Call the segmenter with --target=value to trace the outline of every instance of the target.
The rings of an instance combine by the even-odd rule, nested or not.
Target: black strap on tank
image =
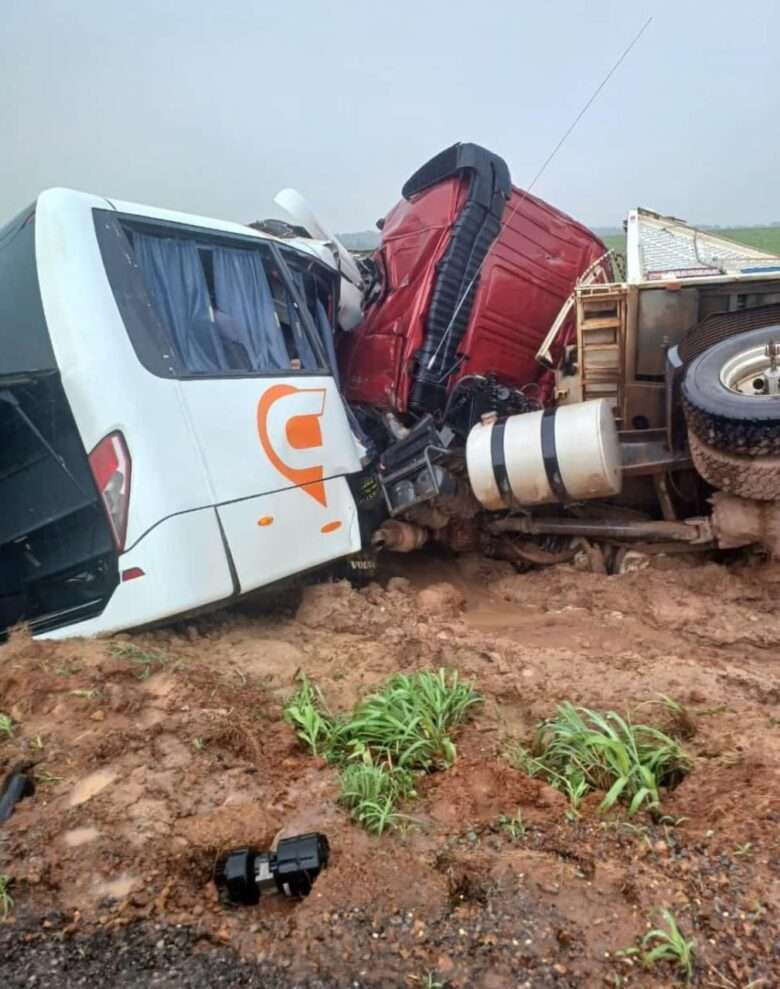
[[[491,434],[491,460],[495,481],[501,495],[507,503],[513,498],[507,470],[504,443],[506,419],[500,418],[494,423]]]
[[[555,419],[557,408],[547,408],[543,413],[541,420],[541,447],[544,466],[549,485],[558,500],[563,503],[571,501],[569,494],[563,481],[557,455],[555,437]]]

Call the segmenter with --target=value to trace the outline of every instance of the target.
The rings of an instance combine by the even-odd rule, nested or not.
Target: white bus
[[[314,242],[289,242],[241,225],[100,198],[70,190],[52,189],[0,231],[0,628],[27,621],[38,635],[90,635],[144,625],[222,602],[361,549],[361,536],[348,476],[360,472],[363,449],[352,428],[338,388],[332,330],[338,305],[339,275]]]

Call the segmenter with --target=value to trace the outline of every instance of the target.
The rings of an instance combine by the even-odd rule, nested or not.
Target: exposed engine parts
[[[373,544],[376,548],[405,553],[419,549],[427,543],[429,537],[427,529],[413,523],[390,518],[374,533]]]
[[[442,414],[442,418],[464,442],[472,428],[487,414],[506,417],[542,409],[539,401],[522,390],[499,384],[494,376],[469,375],[460,379],[453,387]],[[533,386],[529,390],[534,393],[537,386]]]
[[[616,541],[634,540],[681,542],[692,544],[712,543],[712,532],[709,521],[705,519],[693,519],[683,522],[659,521],[608,521],[585,519],[546,517],[533,518],[521,516],[512,516],[489,523],[489,530],[494,533],[513,532],[536,535],[579,536]]]
[[[393,516],[441,496],[455,493],[456,483],[452,474],[442,464],[454,448],[455,435],[449,427],[437,428],[431,415],[427,415],[384,451],[379,463],[379,477],[385,497],[389,514]]]
[[[485,415],[510,416],[530,412],[539,407],[536,401],[528,398],[522,391],[497,384],[494,377],[471,375],[461,380],[454,388],[440,416],[426,415],[410,426],[404,425],[394,413],[385,413],[381,418],[387,436],[379,466],[378,475],[390,515],[407,514],[418,506],[434,506],[445,514],[441,528],[452,515],[470,517],[479,507],[470,490],[465,476],[464,447],[470,431]]]

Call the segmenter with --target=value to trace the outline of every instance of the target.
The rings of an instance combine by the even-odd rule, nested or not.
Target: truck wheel
[[[742,456],[717,449],[704,443],[693,433],[689,431],[689,446],[694,466],[701,477],[716,489],[748,499],[771,501],[780,498],[780,456],[749,457]]]
[[[775,325],[730,337],[710,347],[691,361],[685,372],[682,388],[683,404],[689,431],[711,450],[722,451],[744,458],[780,456],[780,326]],[[752,462],[747,460],[743,469],[752,470]]]

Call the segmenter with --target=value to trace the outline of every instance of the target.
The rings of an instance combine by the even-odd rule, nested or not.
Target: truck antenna
[[[575,128],[595,101],[610,79],[640,39],[653,20],[651,14],[603,78],[542,164],[530,183],[518,199],[506,220],[502,221],[502,227],[508,225],[522,203],[528,196],[549,165]],[[472,289],[489,255],[488,251],[483,258],[459,299],[440,342],[427,364],[426,369],[431,370],[452,329],[454,323],[465,301]]]

